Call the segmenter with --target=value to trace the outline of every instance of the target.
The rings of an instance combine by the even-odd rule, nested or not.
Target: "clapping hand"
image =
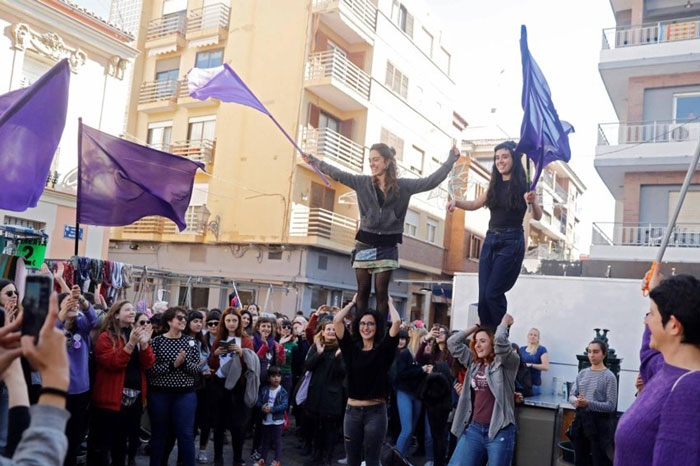
[[[186,357],[186,353],[185,350],[181,350],[176,358],[173,363],[173,366],[176,368],[180,366],[184,363]]]

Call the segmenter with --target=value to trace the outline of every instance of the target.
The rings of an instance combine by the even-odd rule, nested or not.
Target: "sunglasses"
[[[186,320],[186,316],[182,315],[177,315],[174,317],[180,321],[184,321]]]
[[[16,290],[9,290],[5,292],[5,294],[7,297],[18,296],[18,294]]]
[[[282,325],[281,328],[284,329],[292,329],[292,326],[290,325]]]
[[[142,320],[138,322],[139,327],[140,326],[144,326],[150,323],[150,320]]]
[[[213,327],[218,326],[219,322],[220,321],[210,321],[205,324],[209,327]]]

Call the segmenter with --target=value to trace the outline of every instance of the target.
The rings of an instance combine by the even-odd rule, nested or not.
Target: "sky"
[[[459,112],[472,127],[486,126],[502,128],[506,134],[496,130],[492,137],[518,137],[523,113],[521,106],[522,78],[519,43],[521,24],[527,25],[529,49],[547,79],[555,106],[561,119],[570,122],[577,131],[569,137],[573,155],[569,164],[586,186],[587,190],[581,200],[583,204],[582,220],[578,227],[579,251],[586,254],[589,250],[592,222],[614,222],[614,200],[593,166],[598,124],[618,121],[598,71],[603,29],[616,26],[609,0],[428,0],[429,7],[447,32],[452,51],[453,77],[459,90]]]

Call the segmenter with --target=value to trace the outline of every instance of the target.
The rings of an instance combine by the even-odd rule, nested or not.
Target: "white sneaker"
[[[207,454],[205,450],[199,450],[198,456],[197,459],[198,462],[203,464],[208,463],[208,458]]]
[[[348,463],[348,459],[349,458],[345,457],[340,459],[337,461],[337,464],[343,465],[347,465]]]

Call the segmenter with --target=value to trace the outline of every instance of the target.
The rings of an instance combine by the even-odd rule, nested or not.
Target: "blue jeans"
[[[480,256],[479,265],[479,294],[478,313],[482,327],[495,328],[499,325],[507,310],[507,301],[505,293],[513,287],[520,273],[524,255],[524,234],[522,229],[510,228],[488,230]]]
[[[377,405],[367,406],[347,406],[344,421],[344,440],[348,466],[360,466],[363,456],[367,466],[380,466],[380,460],[381,448],[385,438],[387,429],[387,410],[385,402]]]
[[[541,394],[541,385],[533,385],[532,387],[532,391],[534,396],[537,396]]]
[[[397,441],[396,448],[402,455],[407,456],[408,442],[417,422],[421,412],[421,401],[413,395],[403,391],[397,390],[397,405],[401,426],[401,431]],[[425,444],[426,460],[433,460],[434,456],[433,449],[433,440],[426,414],[425,419]]]
[[[150,466],[161,466],[167,436],[170,428],[174,428],[175,433],[178,443],[178,452],[183,461],[183,466],[195,466],[194,423],[197,403],[196,392],[181,393],[151,392],[148,396],[150,418],[152,427]]]
[[[458,441],[457,445],[448,466],[482,466],[488,458],[488,466],[510,466],[512,460],[517,429],[515,425],[511,424],[500,430],[492,440],[488,437],[489,425],[472,422]]]

